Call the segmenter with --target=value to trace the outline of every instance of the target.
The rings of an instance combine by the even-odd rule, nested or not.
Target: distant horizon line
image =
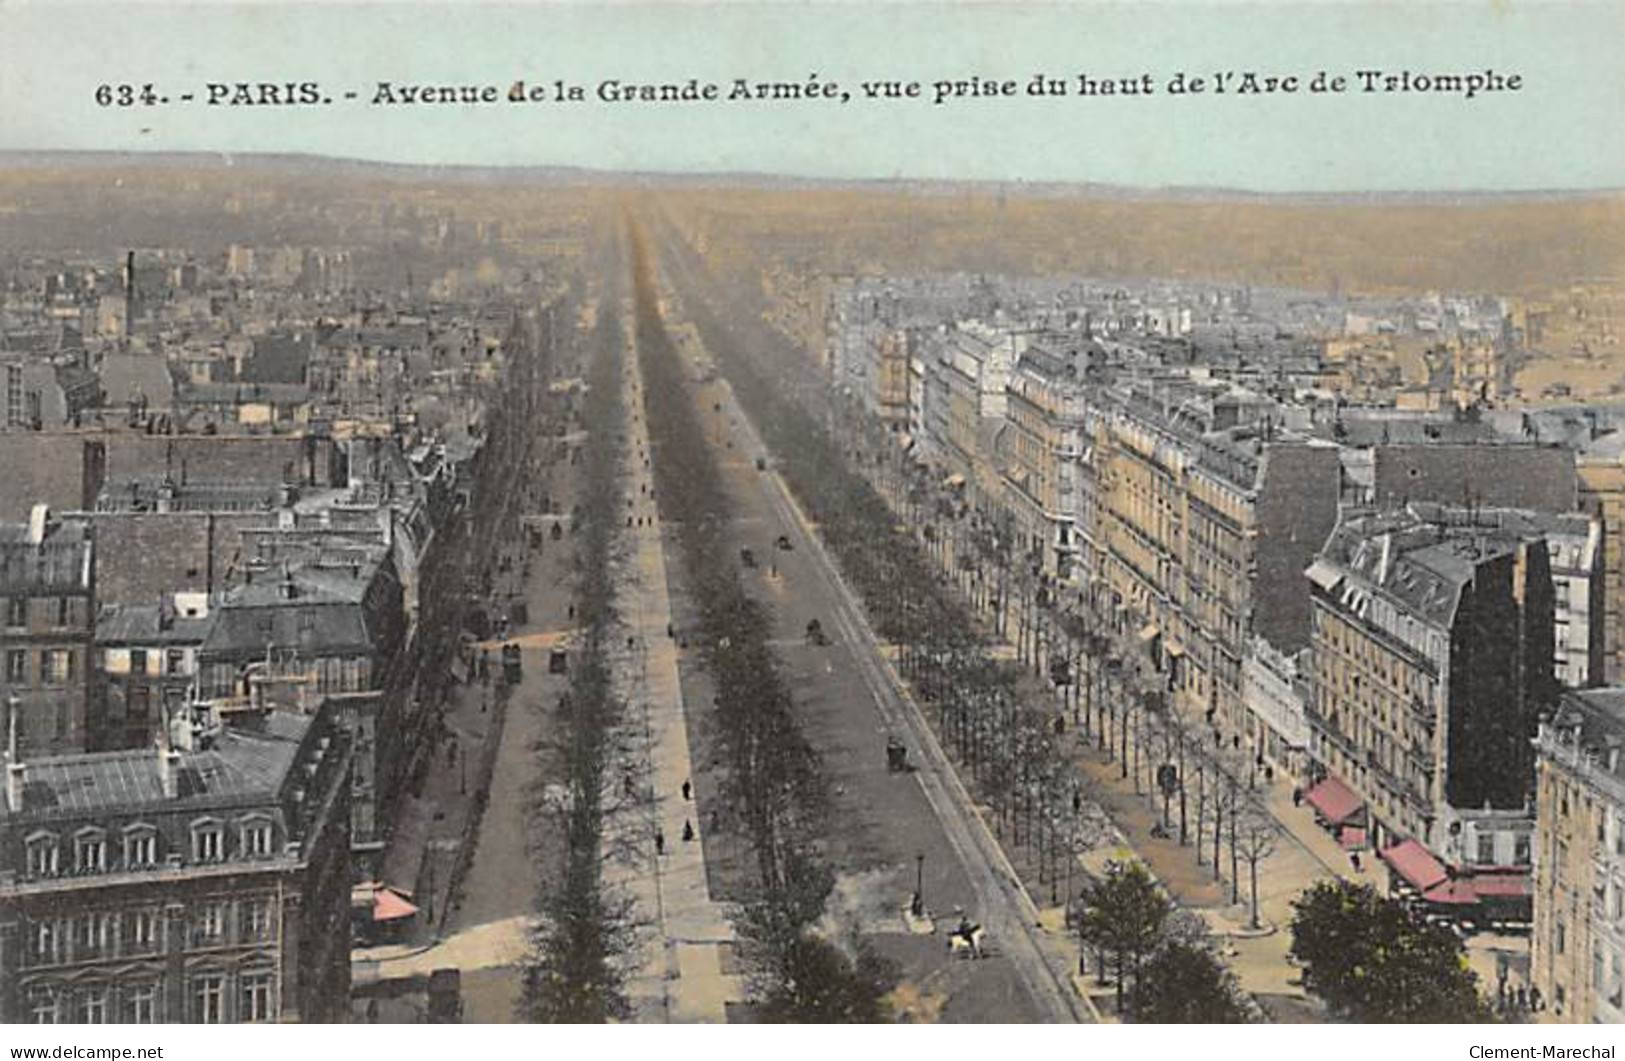
[[[608,183],[749,185],[764,188],[813,185],[833,189],[867,188],[894,191],[916,188],[935,190],[979,189],[1000,195],[1012,192],[1033,197],[1053,197],[1062,193],[1104,193],[1103,197],[1142,199],[1305,201],[1356,203],[1388,201],[1497,200],[1506,201],[1604,199],[1625,196],[1625,187],[1493,189],[1474,188],[1427,190],[1263,190],[1221,185],[1137,185],[1083,180],[970,177],[834,177],[746,170],[687,171],[681,170],[624,170],[565,164],[525,163],[405,162],[308,152],[197,150],[125,150],[0,148],[0,170],[17,162],[36,165],[53,162],[129,163],[139,165],[205,163],[220,166],[308,165],[313,169],[367,170],[420,179],[433,176],[467,180],[531,177],[554,181],[597,179]]]

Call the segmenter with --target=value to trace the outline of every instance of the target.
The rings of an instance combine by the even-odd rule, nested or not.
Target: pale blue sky
[[[0,0],[0,148],[305,152],[391,161],[565,165],[678,172],[749,171],[813,177],[915,177],[1241,187],[1262,191],[1625,188],[1625,4],[1488,3],[1138,4],[766,4],[285,5],[132,3],[68,4]],[[986,99],[949,104],[864,102],[857,82],[886,77],[932,81],[978,74],[1025,83],[1038,70],[1068,79],[1152,74],[1159,87],[1176,72],[1350,73],[1359,68],[1466,73],[1486,68],[1523,75],[1523,90],[1477,98],[1349,93],[1341,96]],[[792,80],[814,72],[851,90],[850,103],[614,105],[590,99],[603,79]],[[168,96],[236,80],[316,81],[339,102],[315,108],[97,107],[92,97],[98,83],[153,83]],[[365,105],[378,80],[509,85],[516,79],[582,83],[590,102],[390,109]]]

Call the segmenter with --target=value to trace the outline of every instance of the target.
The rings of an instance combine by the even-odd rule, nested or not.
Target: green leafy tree
[[[1207,947],[1171,940],[1161,947],[1140,969],[1130,999],[1134,1019],[1141,1023],[1244,1023],[1248,1021],[1248,1012],[1234,977]]]
[[[1467,967],[1461,942],[1447,929],[1420,921],[1398,902],[1379,896],[1372,887],[1341,881],[1322,881],[1304,892],[1294,903],[1292,957],[1303,967],[1305,987],[1322,997],[1335,1015],[1362,1023],[1454,1023],[1487,1021],[1493,1018],[1479,991],[1476,975]]]
[[[881,1023],[891,1019],[890,1007],[885,998],[898,981],[895,965],[864,946],[851,958],[832,942],[820,936],[807,934],[794,941],[785,955],[786,974],[776,982],[764,997],[763,1016],[770,1021],[792,1023]]]
[[[1158,945],[1173,905],[1157,887],[1143,866],[1136,863],[1112,862],[1108,867],[1105,877],[1091,886],[1084,896],[1084,909],[1079,921],[1080,936],[1085,944],[1111,956],[1114,962],[1118,1011],[1124,1011],[1126,979],[1132,977],[1137,983],[1142,962]]]

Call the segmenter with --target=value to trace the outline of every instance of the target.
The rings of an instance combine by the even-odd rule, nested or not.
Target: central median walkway
[[[744,998],[740,979],[722,972],[722,950],[735,939],[723,905],[712,900],[706,874],[705,843],[695,801],[684,798],[683,787],[693,776],[676,645],[669,632],[672,619],[663,547],[651,473],[641,457],[650,453],[637,358],[628,355],[625,381],[628,408],[627,495],[632,526],[621,531],[627,548],[623,582],[617,594],[625,634],[612,655],[620,697],[625,701],[625,742],[635,750],[633,780],[643,798],[627,803],[605,823],[606,845],[627,854],[606,867],[606,883],[623,889],[634,899],[639,926],[634,951],[628,956],[626,989],[636,1022],[723,1023],[727,1004]],[[683,840],[685,824],[694,831],[692,839]],[[663,839],[663,853],[657,852],[657,836]]]

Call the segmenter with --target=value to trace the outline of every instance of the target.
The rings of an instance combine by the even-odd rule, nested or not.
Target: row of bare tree
[[[575,519],[574,598],[581,636],[568,687],[558,706],[562,726],[551,748],[564,767],[564,797],[548,800],[543,786],[534,788],[534,808],[549,832],[563,837],[562,851],[555,843],[536,846],[546,863],[539,866],[538,923],[519,1001],[519,1017],[533,1022],[600,1023],[628,1014],[618,958],[627,950],[633,926],[631,903],[606,891],[603,876],[607,768],[615,753],[615,730],[624,708],[616,693],[608,650],[619,628],[612,565],[622,507],[625,410],[621,385],[624,343],[623,324],[612,299],[605,298],[590,340],[592,357],[581,418],[589,427]]]
[[[646,242],[634,236],[634,302],[636,345],[647,392],[663,398],[646,404],[662,523],[675,529],[680,554],[700,615],[705,663],[716,690],[713,718],[725,769],[719,798],[742,820],[756,865],[755,889],[737,924],[766,1018],[800,1021],[864,1021],[882,1019],[892,974],[888,966],[862,947],[847,948],[812,931],[835,881],[818,848],[828,800],[817,754],[803,735],[792,696],[767,637],[773,625],[764,605],[748,594],[726,549],[730,504],[718,470],[716,450],[706,437],[681,356],[668,333],[656,291],[655,265]]]

